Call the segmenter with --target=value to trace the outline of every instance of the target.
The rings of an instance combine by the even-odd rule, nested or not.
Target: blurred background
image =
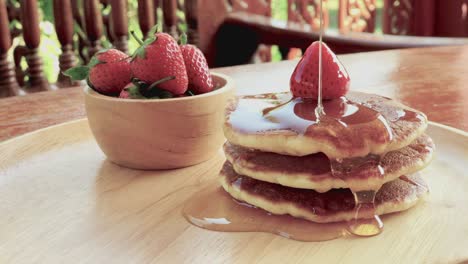
[[[53,0],[38,0],[39,8],[39,13],[41,41],[39,48],[39,54],[43,59],[45,76],[49,82],[56,82],[59,70],[58,58],[61,52],[61,46],[58,40],[54,25]],[[138,22],[138,0],[128,0],[128,25],[129,29],[137,32],[141,36],[141,31]],[[271,16],[281,21],[286,21],[288,17],[288,0],[271,0],[272,7]],[[339,0],[329,0],[327,3],[330,23],[329,28],[334,29],[338,29],[338,12]],[[271,57],[272,61],[278,61],[282,59],[282,56],[278,49],[278,45],[274,45],[271,50]],[[187,26],[184,20],[184,12],[177,10],[176,14],[183,22],[178,25],[180,32],[186,32]],[[376,0],[376,11],[377,21],[381,21],[380,17],[382,14],[383,0]],[[129,37],[128,48],[129,52],[133,52],[138,45],[135,39]],[[21,29],[21,24],[17,19],[10,21],[10,28],[14,28]],[[103,15],[110,15],[111,6],[106,4],[106,7],[101,7]],[[19,45],[24,45],[24,40],[20,38],[14,38],[13,48]],[[109,47],[113,45],[103,36],[101,44],[105,47]],[[382,34],[382,23],[377,23],[375,33]],[[20,7],[20,0],[14,0],[9,3],[16,7]],[[162,11],[159,7],[159,19],[158,23],[162,24]],[[77,33],[84,34],[83,29],[76,27],[75,30]],[[26,67],[26,62],[22,61],[23,67]],[[183,0],[179,3],[182,7],[184,1]]]
[[[137,48],[137,42],[127,33],[134,30],[138,36],[143,36],[153,25],[157,24],[176,38],[184,31],[188,34],[189,42],[199,47],[205,54],[211,67],[215,67],[293,59],[299,57],[311,42],[318,39],[320,11],[324,17],[325,41],[339,54],[387,49],[468,44],[468,0],[324,0],[322,11],[318,0],[122,0],[0,0],[0,97],[19,94],[14,87],[22,87],[25,93],[76,85],[59,73],[74,65],[86,63],[94,53],[103,48],[115,47],[130,54]]]

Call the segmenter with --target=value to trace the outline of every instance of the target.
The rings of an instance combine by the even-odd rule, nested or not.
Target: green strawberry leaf
[[[144,42],[142,42],[141,46],[137,48],[132,56],[132,60],[133,60],[137,57],[144,59],[146,58],[146,47],[156,41],[157,37],[155,36],[147,38]]]
[[[182,33],[179,38],[179,45],[186,45],[187,43],[187,35],[184,33]]]
[[[138,87],[134,85],[126,88],[126,91],[128,91],[129,95],[130,98],[135,99],[146,99],[140,92],[139,87]]]
[[[136,60],[134,59],[138,57],[145,60],[146,56],[146,47],[151,44],[157,40],[157,36],[154,34],[158,31],[158,27],[156,24],[148,33],[148,37],[143,41],[138,37],[134,31],[130,32],[133,37],[140,45],[131,56],[131,61]]]
[[[195,96],[195,95],[191,90],[187,90],[185,94],[189,96]]]
[[[154,25],[148,32],[147,35],[149,37],[153,37],[156,33],[160,32],[159,28],[159,24]]]
[[[83,80],[87,78],[89,73],[90,68],[87,66],[78,66],[69,69],[63,72],[63,74],[69,77],[73,80],[75,81],[78,80]]]
[[[145,59],[146,55],[146,51],[145,48],[147,47],[143,46],[139,46],[141,47],[138,47],[135,51],[132,56],[132,60],[133,60],[137,57],[142,58],[140,59]]]
[[[103,52],[105,51],[103,51],[101,52],[99,52],[94,55],[89,62],[87,66],[90,69],[94,67],[99,64],[104,64],[107,62],[100,61],[97,57],[97,55]]]

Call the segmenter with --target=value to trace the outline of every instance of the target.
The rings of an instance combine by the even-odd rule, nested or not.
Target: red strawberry
[[[128,90],[129,88],[134,86],[133,83],[128,83],[122,90],[119,95],[119,98],[129,99],[130,97],[131,99],[130,94]]]
[[[317,41],[311,44],[307,49],[304,55],[297,65],[290,79],[290,88],[292,93],[295,97],[310,98],[316,99],[318,97],[319,49],[320,43]],[[322,48],[322,99],[329,99],[338,98],[346,94],[349,89],[350,79],[346,70],[336,56],[324,42]]]
[[[163,82],[158,85],[158,88],[171,92],[173,94],[177,95],[185,93],[188,87],[188,78],[180,48],[175,40],[169,35],[165,33],[149,33],[150,37],[143,42],[141,42],[141,46],[136,51],[131,62],[131,68],[134,77],[146,83],[151,84],[167,77],[173,76],[176,78]]]
[[[87,66],[80,66],[72,68],[64,72],[64,74],[70,77],[74,80],[82,80],[87,79],[89,83],[95,90],[104,94],[119,94],[131,78],[130,59],[125,53],[115,49],[107,49],[109,50],[104,50],[97,53],[93,56]]]
[[[186,44],[186,37],[184,33],[181,37],[181,46],[180,46],[186,68],[189,82],[189,89],[195,94],[199,94],[206,93],[212,91],[214,86],[213,82],[206,59],[201,51],[195,46]]]
[[[139,87],[132,82],[130,83],[128,83],[120,93],[119,96],[119,98],[130,99],[146,99],[140,92],[140,91]]]
[[[119,97],[119,98],[128,99],[130,98],[130,95],[128,91],[124,89],[120,92]]]

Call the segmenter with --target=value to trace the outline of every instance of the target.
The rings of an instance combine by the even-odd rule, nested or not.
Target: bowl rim
[[[138,99],[122,98],[104,95],[97,92],[93,89],[87,85],[85,86],[83,90],[86,96],[90,96],[96,99],[103,100],[119,102],[152,103],[164,103],[164,102],[168,103],[178,101],[186,101],[195,100],[200,98],[209,97],[224,93],[234,88],[234,80],[230,77],[224,74],[214,72],[210,72],[212,76],[215,76],[222,79],[226,81],[225,85],[211,92],[206,93],[193,96],[180,97],[176,98],[156,99],[153,100],[149,99]]]

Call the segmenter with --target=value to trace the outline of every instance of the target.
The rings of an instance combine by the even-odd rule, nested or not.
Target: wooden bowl
[[[102,150],[111,161],[125,167],[140,169],[170,169],[184,167],[200,163],[209,159],[219,150],[225,140],[222,129],[224,111],[227,100],[234,95],[234,81],[229,77],[221,74],[213,73],[213,79],[217,89],[212,92],[196,96],[156,100],[122,99],[99,94],[89,87],[85,87],[85,106],[90,127],[98,144]]]

